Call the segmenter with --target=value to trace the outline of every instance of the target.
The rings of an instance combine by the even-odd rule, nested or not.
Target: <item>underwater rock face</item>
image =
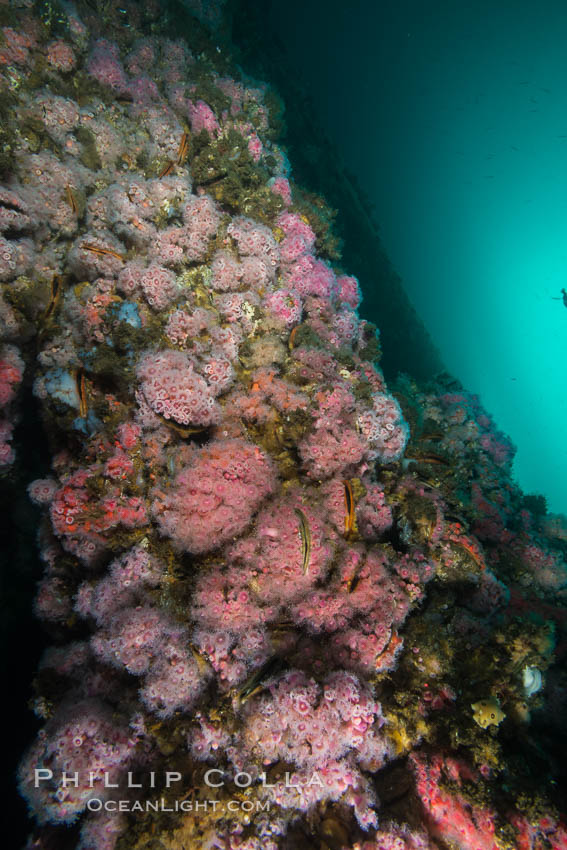
[[[99,21],[89,6],[65,9],[60,32],[24,4],[11,9],[0,47],[0,84],[18,106],[11,119],[12,151],[0,196],[2,349],[0,372],[1,439],[15,423],[18,384],[32,379],[52,447],[52,477],[31,482],[28,493],[46,512],[38,539],[45,568],[35,607],[54,635],[37,676],[34,709],[46,724],[20,764],[19,785],[39,826],[28,847],[41,846],[46,829],[86,850],[148,846],[158,836],[162,847],[270,848],[304,846],[371,848],[433,847],[435,837],[468,847],[497,847],[496,823],[520,846],[564,846],[567,836],[549,799],[529,788],[530,812],[517,808],[522,782],[509,773],[510,798],[499,802],[497,776],[507,769],[507,743],[497,733],[515,725],[528,735],[529,707],[544,705],[537,689],[528,694],[521,670],[550,668],[556,629],[564,628],[566,569],[561,549],[554,549],[509,479],[513,450],[472,395],[400,380],[393,395],[377,364],[376,329],[358,315],[359,283],[330,262],[325,244],[330,211],[293,183],[285,154],[276,141],[277,103],[267,87],[215,67],[215,51],[153,33],[135,5],[128,28],[112,6]],[[403,766],[405,808],[380,816],[381,778],[396,758]],[[471,704],[503,705],[500,725],[475,723]],[[548,621],[533,622],[525,612],[537,605]],[[15,463],[13,450],[0,448],[2,467]]]

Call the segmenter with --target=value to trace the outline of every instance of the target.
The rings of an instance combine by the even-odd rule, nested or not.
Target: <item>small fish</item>
[[[422,536],[426,541],[430,541],[435,528],[435,521],[432,519],[423,516],[416,518],[415,523],[417,531],[421,533]]]
[[[463,518],[456,515],[454,514],[449,513],[445,514],[445,520],[457,524],[459,528],[462,527],[463,522]]]
[[[167,418],[160,414],[158,414],[160,420],[182,437],[186,439],[193,436],[205,433],[208,429],[209,426],[183,426]]]
[[[170,175],[175,165],[175,163],[171,160],[169,160],[166,165],[158,175],[158,180]]]
[[[63,278],[59,275],[54,275],[51,282],[51,296],[44,316],[44,320],[49,319],[54,312],[59,301],[62,288]]]
[[[386,654],[390,652],[392,653],[396,651],[396,650],[403,640],[394,629],[392,632],[388,643],[382,652],[378,654],[375,660],[375,666],[378,667],[379,666],[378,662],[385,657]]]
[[[307,574],[309,568],[311,547],[311,533],[307,517],[302,510],[296,508],[295,512],[299,520],[299,529],[302,542],[302,547],[303,559],[302,568],[303,576]]]
[[[88,414],[88,403],[86,393],[86,383],[85,374],[83,369],[78,369],[75,374],[75,381],[80,404],[79,411],[80,418],[86,418]]]
[[[189,134],[185,131],[182,136],[180,144],[178,149],[177,160],[177,165],[182,165],[187,157],[189,141]]]
[[[211,667],[209,663],[201,652],[190,642],[189,647],[198,667],[201,674],[211,673]]]
[[[82,249],[90,252],[100,256],[110,256],[120,260],[120,261],[124,262],[124,257],[119,253],[111,249],[104,248],[90,243],[84,243],[81,247]]]
[[[347,581],[346,587],[349,594],[354,592],[359,582],[360,578],[360,565],[355,571],[354,575]]]
[[[299,327],[299,325],[296,325],[292,330],[289,336],[288,341],[288,346],[289,350],[293,350],[295,338]]]
[[[473,540],[462,535],[458,528],[456,534],[451,534],[451,529],[450,527],[446,529],[448,538],[453,546],[456,546],[461,549],[469,555],[481,571],[486,571],[486,564],[478,546]],[[455,527],[459,526],[458,522]]]
[[[271,634],[276,633],[287,633],[294,630],[295,624],[292,620],[288,620],[283,619],[270,625],[269,628]]]
[[[418,456],[406,455],[406,458],[413,460],[419,463],[430,464],[448,466],[448,461],[438,455],[432,454],[425,454]]]
[[[263,682],[274,675],[281,671],[285,665],[281,657],[277,656],[273,656],[258,670],[253,673],[248,679],[237,695],[237,700],[240,705],[259,692],[264,688]]]
[[[66,194],[66,199],[74,215],[78,215],[79,211],[77,201],[75,195],[71,186],[67,185],[65,190]]]
[[[344,487],[345,507],[345,535],[352,531],[354,527],[355,513],[354,497],[352,487],[350,481],[344,479],[343,483]]]
[[[223,171],[207,179],[201,180],[200,183],[201,186],[212,186],[217,183],[218,183],[227,177],[229,173],[228,171]]]

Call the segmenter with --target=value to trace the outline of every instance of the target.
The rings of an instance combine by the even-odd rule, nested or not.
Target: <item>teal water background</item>
[[[567,512],[567,310],[557,298],[567,283],[567,5],[562,2],[515,0],[386,3],[355,0],[350,4],[293,0],[284,17],[273,3],[268,24],[282,41],[313,101],[317,116],[375,206],[384,245],[412,300],[431,333],[446,364],[468,389],[479,393],[486,408],[519,448],[514,468],[520,485],[528,492],[543,492],[551,510]]]

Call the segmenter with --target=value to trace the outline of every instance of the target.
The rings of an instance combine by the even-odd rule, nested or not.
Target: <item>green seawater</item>
[[[567,281],[567,5],[557,0],[480,0],[473,2],[405,0],[396,4],[361,0],[352,3],[290,0],[284,13],[278,3],[269,3],[262,27],[281,43],[286,59],[312,100],[314,114],[375,208],[383,245],[448,368],[470,391],[479,393],[485,407],[518,447],[514,473],[525,492],[545,494],[550,511],[567,512],[567,450],[565,422],[567,414],[567,311],[560,298]],[[405,361],[414,341],[399,336],[399,359]],[[373,279],[361,278],[367,306],[372,300]],[[383,315],[371,316],[385,334]],[[387,357],[397,357],[391,346]]]

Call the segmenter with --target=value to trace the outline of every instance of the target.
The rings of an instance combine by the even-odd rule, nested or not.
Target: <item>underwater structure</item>
[[[29,484],[29,497],[44,510],[37,540],[45,567],[34,605],[52,640],[35,678],[33,708],[43,725],[21,760],[17,783],[34,819],[27,847],[95,850],[212,848],[349,850],[566,848],[567,828],[560,806],[566,777],[557,742],[564,741],[567,524],[518,491],[510,474],[514,448],[479,403],[445,374],[423,384],[406,375],[388,387],[379,366],[380,346],[375,326],[359,316],[360,283],[341,267],[330,209],[295,183],[282,146],[282,103],[269,87],[246,77],[215,37],[192,16],[183,40],[159,4],[34,4],[26,1],[0,4],[0,169],[1,461],[4,476],[18,463],[19,387],[33,384],[50,448],[51,473]]]

